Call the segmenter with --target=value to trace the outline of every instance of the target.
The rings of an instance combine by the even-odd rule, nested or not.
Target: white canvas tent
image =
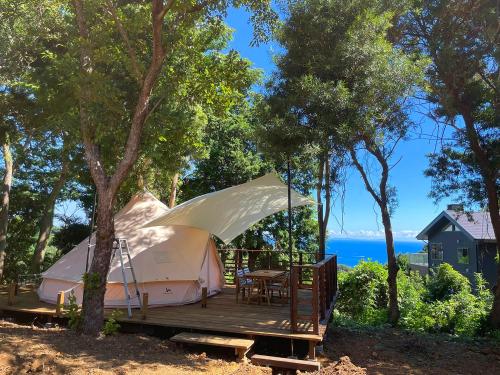
[[[127,239],[140,291],[149,293],[149,304],[159,306],[191,303],[201,300],[201,287],[207,287],[209,296],[220,292],[224,284],[223,267],[218,256],[215,245],[208,231],[186,226],[174,226],[142,228],[143,224],[161,216],[170,210],[151,194],[146,192],[136,195],[115,217],[115,236]],[[88,239],[85,239],[57,262],[42,275],[43,279],[38,291],[40,300],[55,304],[58,291],[74,292],[78,303],[82,302],[83,289],[82,276],[85,271]],[[105,301],[105,307],[122,307],[126,306],[119,256],[113,259],[109,273]],[[140,306],[136,297],[132,301],[133,308]],[[132,278],[129,274],[126,279],[131,282]],[[133,286],[129,284],[129,290],[134,291]],[[90,258],[94,255],[91,249]],[[94,243],[94,235],[90,243]]]
[[[264,176],[243,184],[194,198],[170,210],[162,203],[149,193],[137,194],[115,217],[115,237],[126,238],[130,248],[133,265],[141,293],[149,292],[149,304],[157,306],[192,303],[200,300],[202,287],[207,287],[209,297],[221,291],[224,283],[223,267],[210,234],[215,235],[227,244],[258,221],[274,213],[287,209],[288,199],[287,186],[274,174],[268,174]],[[43,279],[38,291],[40,299],[47,302],[56,303],[58,291],[74,292],[78,303],[82,302],[83,289],[82,276],[85,271],[88,238],[87,238],[42,274]],[[126,305],[119,259],[116,256],[111,265],[105,297],[105,307],[122,307]],[[292,190],[291,195],[292,208],[315,203],[312,199],[305,197]],[[139,301],[133,299],[133,307],[139,307]],[[133,277],[127,277],[129,283]],[[129,284],[129,289],[133,291],[133,287]],[[94,256],[91,250],[90,259]]]

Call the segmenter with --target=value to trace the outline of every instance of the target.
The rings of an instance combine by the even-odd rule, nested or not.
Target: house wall
[[[439,226],[433,231],[428,234],[429,250],[429,268],[433,268],[438,267],[442,262],[449,263],[455,269],[468,278],[474,286],[474,272],[478,272],[477,265],[477,246],[476,241],[470,239],[467,235],[460,231],[442,231],[444,224],[443,226]],[[432,243],[441,243],[443,251],[443,259],[442,261],[431,259],[432,252],[430,250]],[[457,250],[464,247],[469,249],[469,264],[459,264],[458,261]]]
[[[497,263],[496,261],[497,247],[496,243],[488,242],[480,242],[478,248],[479,248],[478,255],[478,268],[479,272],[482,272],[484,277],[489,284],[490,287],[494,287],[497,282]]]

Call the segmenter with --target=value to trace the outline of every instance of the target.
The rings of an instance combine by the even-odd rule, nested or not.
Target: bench
[[[254,340],[239,338],[197,333],[191,333],[183,332],[170,338],[171,341],[182,344],[191,344],[206,345],[224,347],[230,347],[235,349],[235,353],[238,357],[239,360],[243,360],[250,349],[254,344]]]
[[[269,367],[282,369],[286,369],[306,371],[320,371],[320,363],[316,361],[304,360],[271,356],[255,354],[251,358],[252,364],[256,365]]]

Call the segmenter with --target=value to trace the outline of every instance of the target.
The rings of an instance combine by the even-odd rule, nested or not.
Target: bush
[[[80,328],[81,322],[81,313],[78,305],[76,301],[76,297],[74,293],[75,292],[71,292],[68,298],[68,304],[66,308],[67,311],[66,314],[68,317],[68,327],[73,330],[77,330]]]
[[[359,322],[374,325],[385,323],[387,319],[387,271],[382,264],[375,262],[368,262],[362,261],[358,265],[348,272],[340,272],[338,278],[340,295],[337,301],[337,308],[339,312],[349,318]]]
[[[417,272],[399,272],[397,280],[398,286],[398,300],[401,314],[399,324],[402,328],[417,332],[446,333],[469,337],[480,335],[495,335],[488,331],[487,318],[492,305],[493,296],[487,287],[486,281],[480,274],[476,274],[476,291],[473,295],[468,279],[457,272],[448,264],[443,264],[429,277],[425,281]],[[377,262],[362,262],[350,271],[339,273],[339,286],[340,296],[338,300],[335,315],[336,324],[347,325],[364,325],[377,326],[387,322],[387,269]]]
[[[102,331],[104,335],[113,335],[117,333],[120,327],[120,325],[117,321],[117,320],[120,316],[122,314],[120,310],[114,310],[104,324],[103,329]]]
[[[470,283],[468,279],[457,271],[448,263],[443,263],[435,270],[431,270],[431,275],[427,280],[427,291],[428,289],[427,297],[429,301],[443,300],[449,298],[453,295],[461,293],[461,292],[470,293],[471,289]]]

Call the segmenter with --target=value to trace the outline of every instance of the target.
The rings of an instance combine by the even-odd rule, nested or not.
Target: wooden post
[[[333,263],[334,271],[334,292],[336,296],[338,289],[338,270],[337,257],[335,254],[334,259],[334,265]]]
[[[148,293],[144,293],[142,294],[142,298],[141,315],[143,320],[146,320],[147,318],[148,307],[149,299]]]
[[[326,287],[325,272],[325,265],[323,264],[319,269],[319,286],[320,306],[319,304],[320,310],[320,315],[321,319],[324,319],[326,314],[326,290],[325,285]]]
[[[312,292],[312,310],[313,332],[315,335],[319,334],[319,286],[319,271],[317,267],[313,268]]]
[[[302,285],[303,283],[302,264],[303,266],[303,253],[301,252],[299,252],[299,267],[300,265],[299,272],[299,284]]]
[[[309,341],[308,359],[311,360],[315,360],[316,358],[316,341]]]
[[[202,308],[206,308],[207,306],[207,287],[202,287],[202,295],[201,306]]]
[[[15,301],[15,291],[16,287],[15,283],[11,283],[8,287],[8,299],[7,303],[9,307],[10,306],[14,305]]]
[[[292,266],[291,271],[291,276],[292,282],[290,286],[291,292],[291,296],[290,300],[291,306],[291,329],[293,333],[298,331],[297,327],[298,301],[298,274],[297,267]]]
[[[64,306],[64,293],[65,292],[61,291],[57,294],[56,311],[56,316],[58,316],[58,317],[62,315],[62,311]]]
[[[240,251],[236,250],[234,256],[234,266],[233,283],[236,284],[237,284],[237,272],[239,259],[239,252]]]

